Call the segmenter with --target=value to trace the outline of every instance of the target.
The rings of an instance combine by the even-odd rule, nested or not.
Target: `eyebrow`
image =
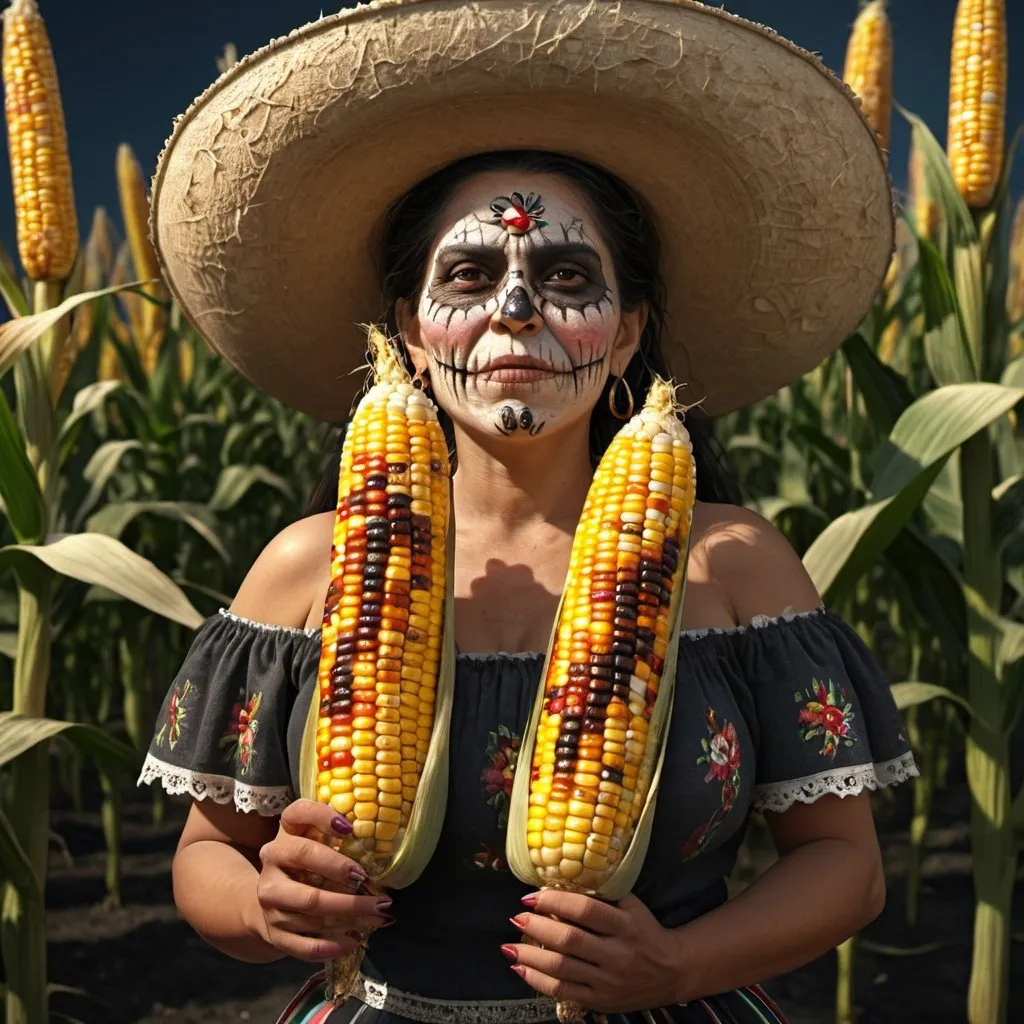
[[[567,242],[565,243],[544,243],[537,246],[531,251],[531,258],[541,258],[547,261],[576,258],[587,258],[598,261],[598,266],[602,265],[600,254],[592,247],[583,243]],[[492,246],[473,243],[455,243],[446,246],[439,250],[436,258],[438,262],[454,259],[464,259],[493,260],[495,253],[502,250],[501,244]]]

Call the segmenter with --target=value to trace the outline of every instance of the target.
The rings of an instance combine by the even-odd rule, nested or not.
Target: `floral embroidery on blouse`
[[[821,756],[834,758],[840,745],[850,747],[856,743],[856,737],[850,727],[855,715],[842,687],[830,680],[827,685],[815,679],[811,689],[796,692],[793,697],[797,703],[805,703],[798,716],[799,723],[803,728],[803,740],[809,741],[822,737]]]
[[[187,708],[186,703],[190,697],[198,689],[187,679],[179,690],[178,685],[172,689],[165,720],[155,737],[156,747],[162,747],[166,738],[169,749],[173,750],[180,739],[182,727],[187,715]]]
[[[229,760],[235,760],[243,776],[247,774],[251,763],[253,743],[259,727],[257,715],[262,699],[262,691],[254,693],[243,706],[244,689],[238,701],[233,705],[229,725],[220,740],[220,746],[227,748],[226,755]]]
[[[502,723],[496,732],[489,732],[486,753],[488,760],[488,766],[482,774],[481,779],[488,798],[486,802],[498,812],[498,826],[501,831],[506,830],[508,818],[508,802],[511,794],[516,764],[518,759],[521,738]]]
[[[509,869],[505,858],[503,846],[499,843],[481,843],[480,851],[474,856],[473,861],[474,866],[479,869],[489,869],[497,871],[505,871]]]
[[[704,779],[705,783],[721,783],[720,803],[707,821],[697,827],[683,846],[683,860],[689,860],[699,855],[711,841],[714,835],[733,807],[740,789],[741,750],[737,731],[732,723],[723,719],[720,726],[714,709],[708,706],[705,718],[710,737],[702,738],[701,743],[704,753],[695,760],[698,765],[707,765],[708,769]]]

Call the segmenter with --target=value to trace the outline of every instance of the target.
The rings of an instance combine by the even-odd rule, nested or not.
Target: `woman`
[[[336,465],[320,490],[320,510],[285,529],[257,559],[230,608],[205,624],[167,698],[142,777],[195,798],[173,864],[178,908],[207,941],[237,959],[327,961],[354,948],[358,916],[378,917],[355,997],[337,1008],[324,1004],[316,976],[281,1017],[287,1021],[551,1021],[555,998],[574,1000],[615,1020],[784,1020],[756,983],[812,960],[867,924],[882,908],[885,887],[867,791],[917,773],[885,682],[862,642],[822,604],[799,559],[770,524],[733,503],[701,418],[689,413],[698,477],[671,727],[650,847],[634,892],[617,904],[522,886],[503,862],[508,793],[592,470],[630,402],[641,403],[653,376],[690,362],[685,380],[717,412],[754,400],[797,376],[858,323],[885,269],[893,231],[884,167],[875,142],[847,95],[807,54],[740,20],[694,3],[435,5],[428,2],[360,8],[314,24],[247,60],[204,95],[177,126],[154,183],[155,235],[172,291],[209,340],[267,390],[328,419],[342,418],[359,354],[339,352],[340,325],[382,317],[442,413],[454,455],[456,676],[448,811],[436,854],[416,883],[378,898],[364,893],[360,867],[305,833],[352,830],[329,806],[295,799],[300,737],[314,688],[331,548]],[[752,809],[763,809],[781,858],[755,884],[727,902],[725,885]],[[805,893],[808,879],[832,880],[827,914]],[[380,240],[376,285],[366,244]],[[309,870],[329,882],[322,890],[302,881]],[[556,155],[552,140],[589,159]],[[752,122],[739,99],[759,103]],[[515,231],[501,213],[515,207]]]

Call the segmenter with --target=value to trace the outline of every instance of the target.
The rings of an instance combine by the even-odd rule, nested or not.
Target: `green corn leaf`
[[[781,458],[780,451],[755,434],[735,434],[726,441],[725,448],[730,455],[740,452],[747,453],[755,453],[767,459],[774,464],[778,464]]]
[[[61,435],[65,437],[73,426],[97,408],[115,391],[121,387],[121,383],[117,381],[97,381],[78,390],[74,397],[71,410],[62,427]]]
[[[828,516],[819,506],[810,501],[796,502],[790,501],[776,495],[755,500],[754,506],[758,514],[774,524],[783,516],[793,513],[804,514],[823,522],[828,522]]]
[[[98,447],[91,456],[83,472],[84,479],[90,486],[90,490],[75,512],[73,522],[75,531],[80,530],[82,524],[95,506],[113,475],[117,470],[123,457],[130,451],[141,451],[143,447],[140,441],[133,439],[106,442]]]
[[[865,939],[859,939],[859,947],[867,952],[890,957],[913,957],[930,954],[943,948],[948,943],[932,942],[912,947],[903,947],[890,944],[885,944]]]
[[[925,354],[932,377],[940,386],[978,380],[979,376],[972,353],[968,345],[966,333],[960,312],[957,293],[937,249],[924,237],[919,242],[920,284],[925,316]]]
[[[963,331],[963,339],[972,354],[972,363],[976,368],[982,365],[985,300],[982,250],[979,233],[972,213],[957,190],[945,152],[923,121],[899,107],[911,126],[914,145],[922,155],[927,190],[941,206],[949,229],[951,251],[940,253],[954,282]],[[978,379],[978,372],[970,379]]]
[[[881,362],[862,334],[856,333],[845,340],[842,346],[843,354],[852,373],[857,387],[864,399],[869,418],[881,432],[887,433],[892,429],[899,417],[913,402],[913,395],[901,375]]]
[[[992,714],[999,714],[1002,722],[989,721],[989,727],[1001,726],[1005,735],[1012,731],[1021,713],[1024,696],[1024,624],[1006,618],[993,609],[978,591],[964,582],[962,589],[967,607],[987,624],[996,640],[995,681],[1001,692],[991,695]],[[982,714],[982,708],[978,707],[978,714]]]
[[[1015,154],[1024,134],[1024,123],[1017,130],[1008,149],[994,199],[989,211],[983,217],[980,230],[982,240],[986,279],[985,338],[985,359],[984,375],[986,379],[997,379],[1004,363],[1012,327],[1009,322],[1006,298],[1010,275],[1010,255],[1012,226],[1014,213],[1011,200],[1010,182]]]
[[[1017,475],[1006,480],[993,490],[993,499],[995,506],[993,518],[993,539],[997,546],[1002,547],[1015,535],[1024,531],[1024,475]]]
[[[252,486],[260,483],[277,490],[286,498],[292,498],[292,488],[283,478],[261,465],[229,465],[222,470],[218,478],[213,495],[209,502],[209,508],[220,514],[231,510],[239,503]]]
[[[954,702],[970,714],[972,713],[971,707],[968,701],[944,686],[918,681],[907,681],[891,684],[890,691],[898,709],[902,711],[935,699],[944,699]]]
[[[1024,388],[1024,356],[1020,356],[1008,364],[1001,376],[1000,381],[1004,386],[1013,387]]]
[[[194,629],[199,627],[203,618],[179,588],[151,562],[135,553],[115,539],[96,533],[69,534],[45,545],[12,545],[0,549],[0,566],[17,564],[20,560],[29,559],[37,560],[57,573],[103,588],[172,620]]]
[[[0,378],[4,375],[19,357],[26,350],[48,330],[55,325],[65,316],[84,303],[112,293],[129,289],[135,289],[143,282],[134,282],[95,291],[83,292],[66,299],[56,307],[37,314],[23,315],[0,325]]]
[[[65,461],[69,454],[73,445],[76,431],[75,430],[82,420],[103,404],[110,395],[121,387],[120,382],[114,381],[97,381],[82,388],[75,394],[71,410],[60,431],[59,442],[61,449],[61,462]]]
[[[963,538],[963,516],[960,489],[959,452],[953,452],[939,471],[923,502],[923,509],[933,529],[938,533],[962,544]]]
[[[877,560],[920,504],[946,458],[967,439],[988,426],[1024,398],[1024,390],[985,383],[950,385],[924,395],[901,415],[891,433],[872,488],[872,497],[868,505],[837,518],[821,533],[804,556],[804,564],[825,600],[832,604]]]
[[[789,428],[791,436],[795,439],[803,442],[812,450],[814,455],[846,488],[850,488],[851,458],[849,449],[842,446],[820,428],[809,423],[792,423]]]
[[[36,473],[27,455],[24,438],[13,416],[4,393],[0,390],[0,476],[0,494],[6,515],[17,540],[22,543],[33,543],[42,539],[46,530],[46,507]]]
[[[961,577],[942,551],[943,543],[908,522],[896,536],[884,556],[902,578],[909,598],[939,641],[946,660],[953,670],[963,663],[967,646],[966,614]],[[952,548],[952,554],[956,555],[956,547],[947,542],[945,546]]]
[[[130,523],[140,515],[156,515],[181,522],[188,526],[213,548],[226,564],[230,564],[230,555],[216,533],[210,512],[206,507],[198,503],[161,501],[111,502],[87,520],[87,531],[119,539]]]
[[[8,763],[39,743],[48,741],[57,736],[62,736],[70,741],[83,753],[97,761],[107,769],[133,771],[138,768],[138,753],[130,746],[113,738],[104,729],[92,724],[61,721],[45,718],[37,718],[6,712],[0,712],[0,766]]]
[[[29,301],[20,285],[12,274],[7,254],[5,250],[0,261],[0,293],[9,311],[12,318],[23,317],[29,313]]]
[[[9,820],[0,808],[0,875],[11,882],[23,897],[34,902],[40,902],[43,896],[40,882]]]

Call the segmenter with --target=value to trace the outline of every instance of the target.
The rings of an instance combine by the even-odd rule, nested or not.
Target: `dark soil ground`
[[[172,853],[183,816],[182,804],[171,805],[166,825],[154,829],[148,802],[126,806],[122,906],[114,910],[104,903],[104,854],[99,815],[57,810],[52,826],[67,846],[67,854],[54,847],[47,893],[50,975],[53,984],[70,988],[54,992],[52,1009],[85,1024],[126,1024],[140,1022],[224,1024],[237,1021],[272,1022],[308,972],[307,965],[291,960],[261,967],[236,962],[207,947],[178,916],[173,905],[169,872]],[[967,829],[968,808],[965,788],[960,782],[941,795],[927,846],[919,922],[910,929],[904,913],[909,786],[876,804],[889,881],[887,910],[863,935],[857,960],[855,992],[860,1024],[962,1024],[969,968],[973,904]],[[825,1024],[834,1020],[835,956],[831,954],[766,986],[796,1024]],[[741,887],[771,862],[770,843],[763,831],[754,825],[734,880]],[[828,916],[832,893],[844,885],[842,877],[809,878],[793,900],[811,900]],[[1024,982],[1012,994],[1009,1021],[1024,1021]],[[1024,979],[1024,942],[1013,945],[1012,977]],[[1018,914],[1015,931],[1024,931],[1024,914]]]

